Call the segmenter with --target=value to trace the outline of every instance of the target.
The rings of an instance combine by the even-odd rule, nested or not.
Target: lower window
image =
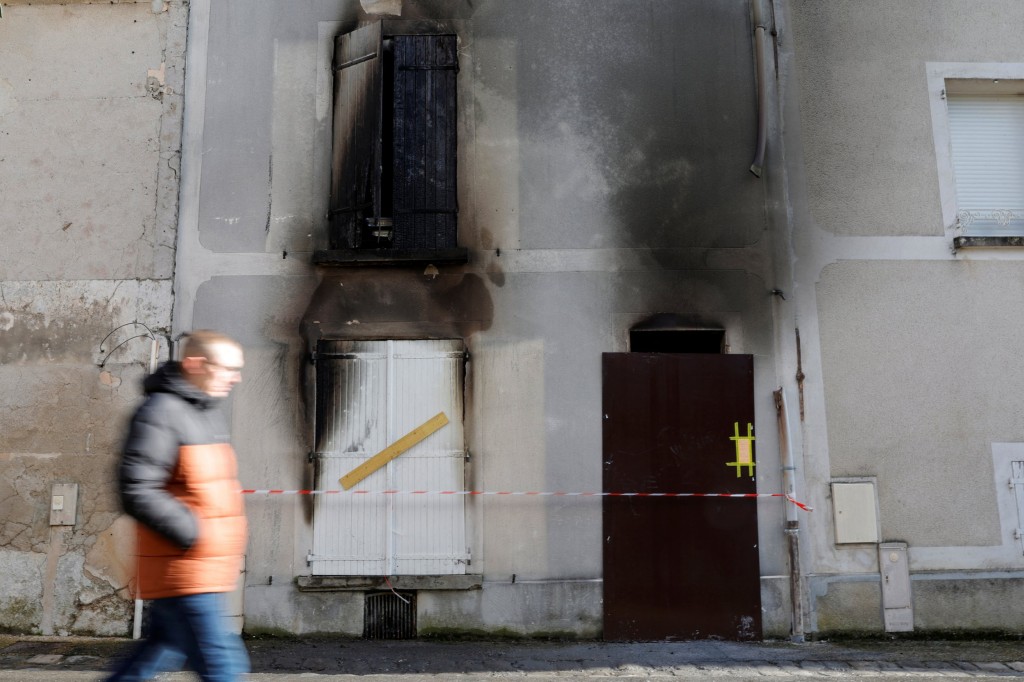
[[[341,490],[339,480],[443,411],[449,422],[342,493],[319,495],[314,497],[313,548],[308,558],[313,575],[447,575],[464,573],[470,557],[465,540],[465,496],[439,493],[465,490],[465,454],[462,419],[463,408],[464,347],[461,340],[374,341],[320,341],[317,348],[315,449],[316,487],[323,490]]]

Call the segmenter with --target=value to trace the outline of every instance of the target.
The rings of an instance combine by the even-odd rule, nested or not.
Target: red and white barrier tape
[[[554,491],[550,492],[532,491],[486,491],[372,490],[294,490],[272,489],[242,489],[242,494],[273,495],[327,495],[331,494],[352,495],[455,495],[478,496],[540,496],[563,497],[690,497],[713,498],[782,498],[805,511],[813,511],[813,508],[783,493],[760,494],[756,493],[735,494],[717,493],[666,493],[644,492],[572,492]]]

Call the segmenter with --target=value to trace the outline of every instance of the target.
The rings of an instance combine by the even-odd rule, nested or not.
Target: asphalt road
[[[809,679],[946,680],[956,677],[977,680],[1003,680],[1024,676],[1024,639],[968,641],[889,639],[799,643],[783,642],[734,643],[722,642],[621,643],[522,641],[376,641],[311,637],[290,639],[247,639],[253,666],[252,682],[315,682],[365,680],[376,682],[480,682],[507,679],[556,679],[560,681],[613,680],[628,682],[666,678],[678,680],[805,680]],[[67,681],[97,681],[131,643],[113,639],[20,637],[0,636],[0,682]],[[189,673],[174,673],[160,679],[180,682],[199,679]]]

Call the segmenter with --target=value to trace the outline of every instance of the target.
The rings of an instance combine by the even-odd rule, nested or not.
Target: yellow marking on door
[[[727,466],[731,466],[736,467],[736,473],[737,477],[741,477],[742,467],[747,467],[747,476],[753,476],[756,465],[753,454],[753,443],[756,439],[753,435],[753,428],[752,424],[747,423],[747,436],[740,435],[738,422],[734,422],[734,435],[729,439],[735,442],[735,448],[736,460],[732,462],[726,462]]]
[[[448,419],[443,411],[405,435],[372,457],[353,469],[339,480],[346,491],[406,451],[449,423]]]

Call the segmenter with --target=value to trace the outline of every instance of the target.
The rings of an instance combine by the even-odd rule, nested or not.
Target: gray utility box
[[[908,547],[906,543],[891,542],[878,545],[884,625],[886,632],[906,632],[914,630],[911,587],[908,557]]]

